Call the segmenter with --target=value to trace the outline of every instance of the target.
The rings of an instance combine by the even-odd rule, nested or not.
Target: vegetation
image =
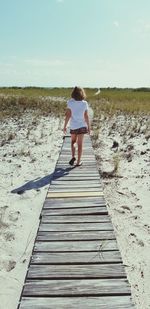
[[[53,114],[57,116],[64,115],[66,104],[66,100],[69,99],[72,88],[51,88],[29,87],[4,87],[0,89],[0,118],[13,117],[19,116],[26,111],[31,110],[35,113],[45,115],[49,114]],[[96,95],[97,89],[95,88],[85,88],[87,95],[87,99],[94,111],[94,118],[98,118],[103,112],[110,116],[117,113],[139,113],[145,114],[150,113],[150,89],[148,88],[129,89],[109,88],[102,88],[99,94]]]
[[[92,98],[91,97],[92,107],[97,117],[102,111],[110,116],[114,114],[123,112],[124,113],[149,113],[150,111],[150,91],[136,91],[132,89],[123,89],[119,90],[113,89],[103,89],[98,95]]]

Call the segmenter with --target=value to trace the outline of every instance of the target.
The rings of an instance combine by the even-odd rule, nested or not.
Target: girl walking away
[[[83,89],[79,87],[75,87],[72,92],[71,97],[71,98],[67,103],[67,107],[65,120],[64,127],[63,132],[64,130],[64,134],[66,134],[66,128],[69,121],[70,120],[71,145],[72,158],[69,162],[70,165],[74,165],[75,162],[76,161],[76,167],[82,165],[81,159],[83,148],[83,144],[84,134],[89,133],[90,135],[90,126],[88,112],[88,104],[86,100],[86,95],[84,89]],[[77,143],[78,147],[78,151],[77,162],[76,160],[75,153],[75,143]]]

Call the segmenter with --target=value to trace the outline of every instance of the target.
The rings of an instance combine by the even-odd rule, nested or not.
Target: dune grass
[[[66,102],[70,97],[71,92],[73,88],[50,88],[28,87],[21,88],[21,87],[4,87],[0,89],[0,119],[14,117],[18,117],[26,111],[31,110],[35,113],[45,115],[52,114],[56,116],[64,116],[66,106]],[[105,88],[101,89],[100,94],[96,95],[97,89],[95,88],[85,88],[87,95],[87,99],[93,109],[94,113],[94,118],[98,118],[103,112],[110,116],[117,113],[144,114],[150,114],[150,93],[149,89],[121,89]]]
[[[150,91],[138,91],[127,89],[121,90],[103,89],[100,94],[96,96],[91,98],[91,104],[96,116],[98,116],[103,112],[111,116],[111,115],[121,113],[137,114],[146,113],[144,114],[150,113]]]

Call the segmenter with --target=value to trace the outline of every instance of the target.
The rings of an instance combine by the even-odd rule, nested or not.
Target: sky
[[[0,0],[0,86],[24,86],[59,87],[72,87],[76,85],[83,87],[95,87],[99,88],[104,87],[150,87],[150,0],[12,0]]]

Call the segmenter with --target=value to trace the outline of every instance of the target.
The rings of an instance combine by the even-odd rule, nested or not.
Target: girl
[[[71,98],[67,103],[67,107],[65,121],[64,128],[63,130],[65,135],[66,133],[66,129],[69,119],[70,121],[71,145],[72,157],[70,161],[69,162],[70,165],[74,165],[75,159],[76,161],[75,154],[75,147],[74,145],[77,141],[78,149],[78,156],[76,166],[80,166],[82,164],[81,161],[82,152],[83,146],[83,142],[84,134],[89,133],[90,135],[90,126],[88,112],[88,103],[85,101],[86,97],[85,90],[79,87],[75,87],[72,92],[71,97]]]

